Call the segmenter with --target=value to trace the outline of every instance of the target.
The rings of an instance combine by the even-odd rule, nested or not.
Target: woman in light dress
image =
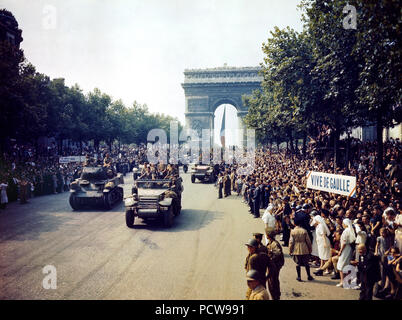
[[[338,254],[339,258],[338,260],[337,267],[340,273],[340,283],[336,285],[339,287],[343,287],[343,280],[345,275],[342,271],[346,266],[350,264],[350,260],[352,260],[353,251],[352,250],[351,244],[355,242],[356,238],[356,235],[354,230],[353,225],[351,220],[346,218],[342,223],[344,230],[341,236],[341,246],[340,250]]]
[[[317,249],[318,257],[321,259],[320,268],[325,264],[325,262],[329,260],[331,256],[331,250],[330,241],[328,237],[330,236],[330,231],[326,224],[324,219],[320,215],[316,215],[313,219],[313,224],[315,227],[315,238]]]
[[[8,202],[7,190],[8,184],[3,182],[0,182],[0,208],[5,209]]]

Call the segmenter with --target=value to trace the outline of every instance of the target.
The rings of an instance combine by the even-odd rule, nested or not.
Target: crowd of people
[[[287,247],[296,265],[297,280],[302,281],[302,266],[306,272],[308,281],[315,280],[309,268],[316,266],[315,277],[329,276],[336,281],[338,287],[361,289],[360,299],[371,299],[373,295],[380,298],[394,299],[399,297],[399,288],[402,280],[400,252],[402,248],[401,182],[402,178],[402,143],[398,140],[390,140],[384,143],[385,174],[376,174],[376,143],[360,142],[354,144],[355,149],[348,168],[337,168],[336,173],[356,177],[356,197],[348,197],[306,188],[307,172],[312,171],[333,173],[333,161],[319,161],[310,148],[305,158],[283,151],[274,151],[264,147],[257,150],[251,161],[246,161],[244,165],[222,162],[213,166],[217,176],[218,198],[228,197],[234,192],[249,208],[249,213],[255,218],[261,218],[265,225],[265,235],[257,234],[246,244],[249,252],[245,265],[249,287],[247,299],[268,298],[267,283],[271,299],[280,299],[279,273],[284,263],[282,247]],[[49,148],[44,152],[36,152],[32,146],[15,144],[9,151],[3,154],[0,171],[0,202],[3,209],[9,201],[20,200],[23,204],[32,196],[59,193],[68,190],[70,183],[78,177],[83,166],[83,162],[60,163],[60,158],[65,152],[58,154],[56,148]],[[98,164],[113,163],[116,172],[130,172],[136,165],[145,163],[139,176],[146,179],[154,179],[169,175],[176,166],[163,165],[163,169],[149,163],[149,145],[115,147],[101,146],[97,151],[91,146],[68,150],[68,155],[86,155]],[[150,154],[167,159],[173,152],[154,149]],[[358,271],[357,282],[349,283],[347,273],[355,267]]]
[[[132,170],[133,167],[145,161],[146,157],[146,145],[132,146],[113,146],[111,151],[107,145],[100,146],[98,150],[88,144],[81,147],[67,147],[59,152],[53,144],[46,148],[37,148],[28,144],[15,144],[9,147],[7,151],[3,153],[0,163],[0,189],[1,195],[0,200],[0,208],[5,209],[8,203],[14,201],[20,201],[21,205],[27,203],[30,198],[45,195],[61,193],[69,190],[70,184],[74,179],[78,178],[84,165],[84,161],[69,162],[65,163],[60,161],[60,157],[71,156],[88,156],[95,160],[95,164],[102,164],[108,152],[113,163],[115,171],[125,173]]]
[[[374,143],[359,143],[358,152],[352,160],[349,168],[337,168],[337,174],[355,176],[357,183],[356,197],[348,197],[306,188],[306,178],[309,171],[333,173],[333,163],[320,161],[313,156],[303,158],[291,156],[284,151],[275,152],[264,148],[257,151],[255,158],[255,169],[250,175],[240,175],[236,164],[220,165],[217,185],[220,190],[217,198],[222,198],[222,189],[226,198],[234,191],[249,208],[249,212],[255,218],[262,218],[266,232],[266,243],[269,243],[273,233],[280,234],[283,247],[289,247],[289,252],[296,264],[297,281],[302,281],[301,268],[305,268],[308,280],[315,280],[310,271],[311,265],[317,268],[314,273],[316,277],[331,275],[333,280],[338,280],[337,287],[361,289],[361,299],[371,299],[373,294],[379,298],[395,299],[398,295],[398,289],[402,280],[400,252],[402,248],[401,182],[402,172],[402,143],[398,140],[391,140],[384,143],[385,151],[384,157],[385,175],[375,174],[376,147]],[[270,279],[270,274],[261,269],[261,263],[257,263],[255,268],[247,267],[249,281],[256,273],[260,275],[260,284],[264,286],[265,280]],[[358,271],[357,283],[347,283],[348,266],[356,267]],[[278,296],[274,291],[270,290],[271,297]],[[248,243],[249,252],[253,246]],[[254,248],[247,258],[254,254]]]

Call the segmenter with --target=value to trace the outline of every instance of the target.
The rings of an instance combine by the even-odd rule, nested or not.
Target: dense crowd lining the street
[[[378,258],[378,272],[370,272],[363,289],[361,281],[353,286],[362,290],[361,299],[369,299],[374,294],[378,297],[391,299],[397,297],[402,280],[400,252],[402,247],[401,187],[401,143],[398,139],[385,142],[384,151],[385,175],[375,173],[376,143],[356,143],[357,148],[348,168],[337,168],[337,174],[351,175],[357,178],[356,197],[352,198],[315,190],[306,189],[306,176],[310,170],[333,173],[333,161],[319,161],[312,151],[314,144],[310,145],[307,158],[282,150],[275,151],[265,147],[256,150],[254,171],[249,174],[242,174],[242,165],[220,163],[214,165],[218,178],[216,184],[220,191],[219,198],[227,197],[233,192],[247,204],[254,218],[262,218],[265,225],[265,244],[282,254],[282,248],[275,239],[280,234],[282,246],[287,247],[296,263],[297,280],[301,281],[301,267],[305,267],[309,281],[313,279],[309,266],[317,266],[316,277],[332,274],[332,279],[339,280],[337,286],[344,286],[344,267],[348,265],[359,265],[359,256],[367,251]],[[108,152],[117,172],[130,172],[137,164],[146,164],[139,175],[153,178],[152,165],[148,165],[146,145],[134,146],[114,146],[111,151],[107,146],[101,146],[97,153],[93,147],[71,148],[59,154],[53,146],[41,152],[35,152],[34,146],[14,144],[3,156],[0,171],[1,205],[3,210],[9,201],[19,200],[25,204],[30,197],[67,191],[71,182],[79,175],[83,163],[59,163],[59,157],[66,155],[87,155],[102,164]],[[279,299],[279,266],[275,272],[257,276],[252,264],[245,263],[249,281],[268,281],[271,297]],[[306,231],[308,236],[301,253],[294,249],[298,235],[303,233],[302,229]],[[261,234],[255,234],[257,251],[251,252],[248,257],[266,252]],[[275,268],[271,261],[271,269]]]
[[[28,202],[29,198],[45,195],[61,193],[69,190],[70,184],[74,179],[78,178],[85,162],[80,162],[60,163],[59,158],[65,156],[84,156],[88,155],[91,159],[96,159],[95,164],[102,165],[105,157],[108,152],[112,160],[115,171],[125,173],[132,170],[133,167],[146,160],[146,145],[133,146],[123,145],[119,147],[114,145],[111,150],[108,146],[101,146],[97,151],[92,145],[86,145],[82,147],[68,147],[59,152],[54,144],[40,149],[28,144],[18,144],[14,143],[3,155],[0,165],[0,182],[2,193],[1,207],[5,209],[6,203],[19,200],[23,204]]]
[[[235,193],[248,205],[250,214],[255,218],[262,218],[266,232],[266,242],[269,246],[272,242],[273,234],[280,235],[282,246],[289,247],[290,254],[296,262],[297,280],[301,281],[301,266],[305,267],[308,280],[315,280],[310,273],[310,266],[318,267],[314,274],[318,277],[332,274],[332,279],[337,281],[337,287],[344,287],[344,269],[347,265],[358,266],[358,282],[347,287],[361,290],[360,299],[371,299],[373,294],[379,298],[393,299],[400,295],[399,288],[402,280],[400,252],[402,248],[401,184],[402,170],[401,165],[402,147],[401,141],[392,139],[384,143],[384,154],[385,174],[381,175],[375,172],[376,148],[375,143],[358,143],[355,157],[351,159],[349,168],[337,168],[337,174],[356,176],[357,180],[356,197],[348,197],[305,188],[308,171],[333,173],[333,161],[324,162],[318,160],[313,156],[302,158],[286,152],[275,152],[263,147],[256,152],[254,172],[248,175],[238,175],[237,165],[220,165],[217,185],[220,190],[218,198],[222,198],[222,189],[225,197]],[[264,279],[265,271],[259,270],[260,284],[265,286],[265,280],[271,281],[269,273]],[[251,274],[260,267],[258,262],[256,267],[248,266],[248,281],[252,280]],[[278,296],[277,290],[269,287],[271,295],[274,299]],[[258,248],[265,247],[259,240]],[[359,260],[359,255],[364,255],[364,259]],[[308,154],[312,155],[311,146]],[[249,251],[252,245],[247,244]],[[248,259],[256,252],[249,254]],[[260,215],[261,208],[265,212]],[[303,238],[305,232],[308,236]]]

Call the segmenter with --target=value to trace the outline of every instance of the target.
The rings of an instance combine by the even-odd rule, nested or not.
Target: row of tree
[[[26,61],[23,51],[3,40],[0,45],[0,155],[8,139],[35,143],[41,136],[55,137],[60,144],[63,139],[69,139],[76,142],[93,141],[96,147],[102,140],[109,144],[117,140],[123,143],[137,143],[146,142],[148,132],[154,128],[160,128],[165,130],[169,137],[170,121],[178,119],[166,115],[150,113],[146,105],[142,105],[136,102],[130,107],[125,106],[121,100],[113,101],[111,97],[97,89],[85,95],[78,85],[67,87],[63,78],[51,80],[48,76],[36,71],[35,67]]]
[[[246,124],[256,129],[258,136],[262,142],[273,142],[280,143],[286,141],[290,144],[290,148],[294,149],[293,140],[303,138],[306,143],[306,137],[317,133],[316,128],[327,124],[335,134],[335,147],[341,133],[353,127],[370,124],[377,125],[378,163],[377,168],[382,171],[382,156],[383,152],[382,133],[384,127],[392,126],[402,121],[401,102],[402,93],[401,82],[402,67],[401,47],[401,9],[399,0],[303,0],[300,5],[304,27],[301,33],[289,28],[282,29],[276,28],[262,48],[265,56],[262,65],[264,79],[261,88],[243,102],[249,107],[249,112],[245,120]],[[355,16],[357,24],[353,26]]]

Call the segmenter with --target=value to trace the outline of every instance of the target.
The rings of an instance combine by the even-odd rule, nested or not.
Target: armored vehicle
[[[131,228],[133,228],[135,217],[141,218],[145,221],[159,219],[163,221],[165,227],[172,227],[174,216],[180,215],[181,209],[181,194],[183,190],[182,180],[179,176],[178,178],[172,179],[149,180],[141,179],[136,180],[132,192],[132,196],[125,199],[126,215],[126,225]]]
[[[111,209],[113,205],[123,200],[123,188],[119,185],[124,184],[123,175],[119,172],[116,176],[109,168],[108,172],[103,166],[88,166],[83,168],[82,172],[79,178],[73,181],[70,186],[70,195],[69,202],[74,211],[86,206],[102,206],[107,210]]]
[[[216,180],[216,174],[213,166],[211,165],[207,165],[195,164],[191,167],[190,171],[191,175],[191,183],[195,183],[196,179],[200,180],[202,182],[206,181],[209,182],[215,182]]]

